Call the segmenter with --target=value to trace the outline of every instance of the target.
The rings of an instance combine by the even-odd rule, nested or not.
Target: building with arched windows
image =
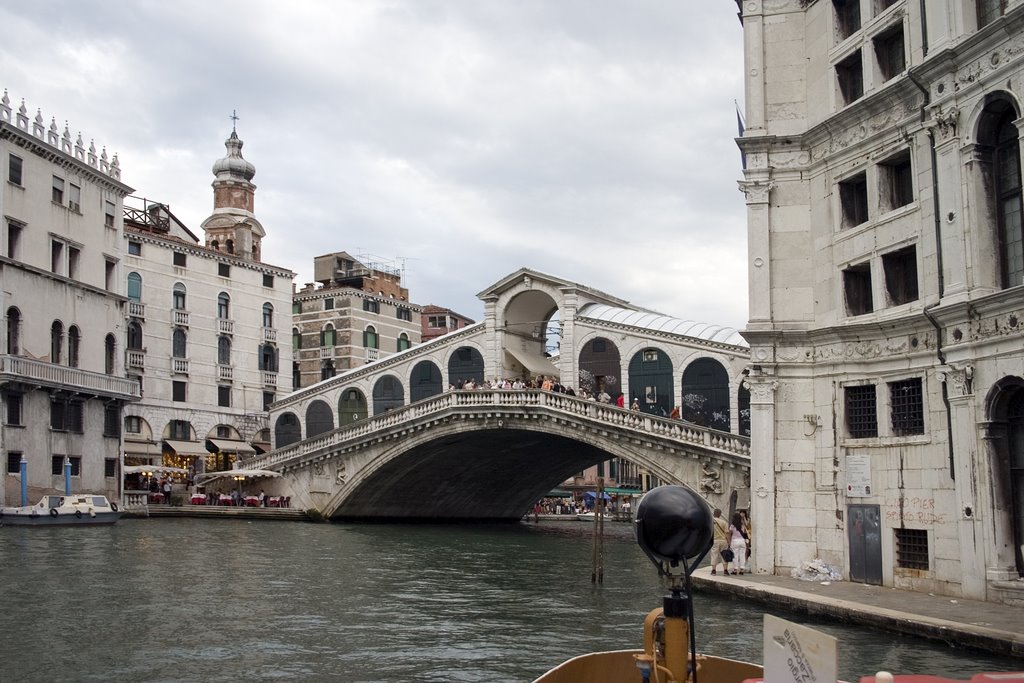
[[[125,412],[125,458],[128,465],[163,464],[202,471],[209,466],[222,468],[239,454],[249,454],[269,443],[265,407],[290,389],[291,350],[288,340],[293,272],[261,261],[261,241],[266,232],[253,213],[255,167],[241,156],[242,143],[234,129],[226,142],[227,155],[214,163],[214,210],[202,225],[205,236],[202,240],[175,217],[167,205],[133,197],[126,199],[124,265],[128,301],[125,340],[127,351],[127,372],[142,385],[143,399]]]
[[[126,298],[121,255],[123,232],[120,208],[131,188],[121,182],[119,160],[84,144],[80,134],[74,140],[66,124],[62,132],[52,117],[48,126],[39,110],[31,119],[24,101],[15,110],[5,89],[0,100],[0,255],[2,323],[0,358],[0,393],[3,405],[0,447],[5,468],[0,505],[20,505],[22,483],[31,504],[44,494],[73,490],[101,493],[116,498],[119,492],[122,412],[126,404],[139,399],[139,384],[124,377],[123,333]],[[65,481],[65,464],[70,466],[71,482]]]
[[[292,303],[292,349],[294,356],[292,371],[292,387],[298,389],[332,377],[340,372],[366,364],[408,349],[421,341],[421,306],[410,303],[408,289],[402,286],[401,270],[363,257],[356,258],[345,251],[314,257],[315,284],[308,284],[294,295]]]
[[[784,573],[816,557],[840,568],[849,580],[1024,605],[1024,296],[1020,157],[1024,110],[1024,3],[1017,0],[798,0],[770,2],[738,1],[745,40],[746,118],[739,142],[746,164],[741,184],[748,208],[750,372],[753,548],[756,571]]]

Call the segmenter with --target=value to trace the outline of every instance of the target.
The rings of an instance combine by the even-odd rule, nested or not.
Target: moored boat
[[[116,503],[108,500],[105,495],[88,493],[59,495],[55,494],[45,496],[33,506],[7,507],[0,508],[0,525],[9,526],[101,525],[114,524],[123,515]]]

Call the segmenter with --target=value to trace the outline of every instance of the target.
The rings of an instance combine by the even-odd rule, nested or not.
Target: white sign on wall
[[[867,497],[872,495],[870,461],[870,456],[863,454],[852,454],[846,456],[847,497]]]

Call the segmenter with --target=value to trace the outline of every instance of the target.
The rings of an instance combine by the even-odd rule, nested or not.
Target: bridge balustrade
[[[539,406],[563,413],[575,415],[613,427],[685,442],[745,457],[749,456],[749,438],[715,430],[680,420],[646,414],[555,392],[529,389],[509,390],[478,389],[449,391],[385,413],[246,460],[246,467],[270,468],[330,449],[344,442],[352,443],[414,420],[453,409],[487,408],[492,409]]]

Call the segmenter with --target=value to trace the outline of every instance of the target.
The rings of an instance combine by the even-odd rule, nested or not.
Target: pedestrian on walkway
[[[720,509],[715,508],[713,514],[713,545],[711,561],[712,563],[711,575],[717,574],[717,565],[723,564],[723,573],[728,574],[728,563],[721,554],[729,547],[728,534],[728,527],[724,518],[722,518]]]
[[[728,565],[726,573],[743,575],[746,561],[747,540],[743,528],[742,518],[738,511],[732,516],[732,522],[729,527],[730,548],[733,553],[733,560],[730,564],[732,568],[730,572]]]

